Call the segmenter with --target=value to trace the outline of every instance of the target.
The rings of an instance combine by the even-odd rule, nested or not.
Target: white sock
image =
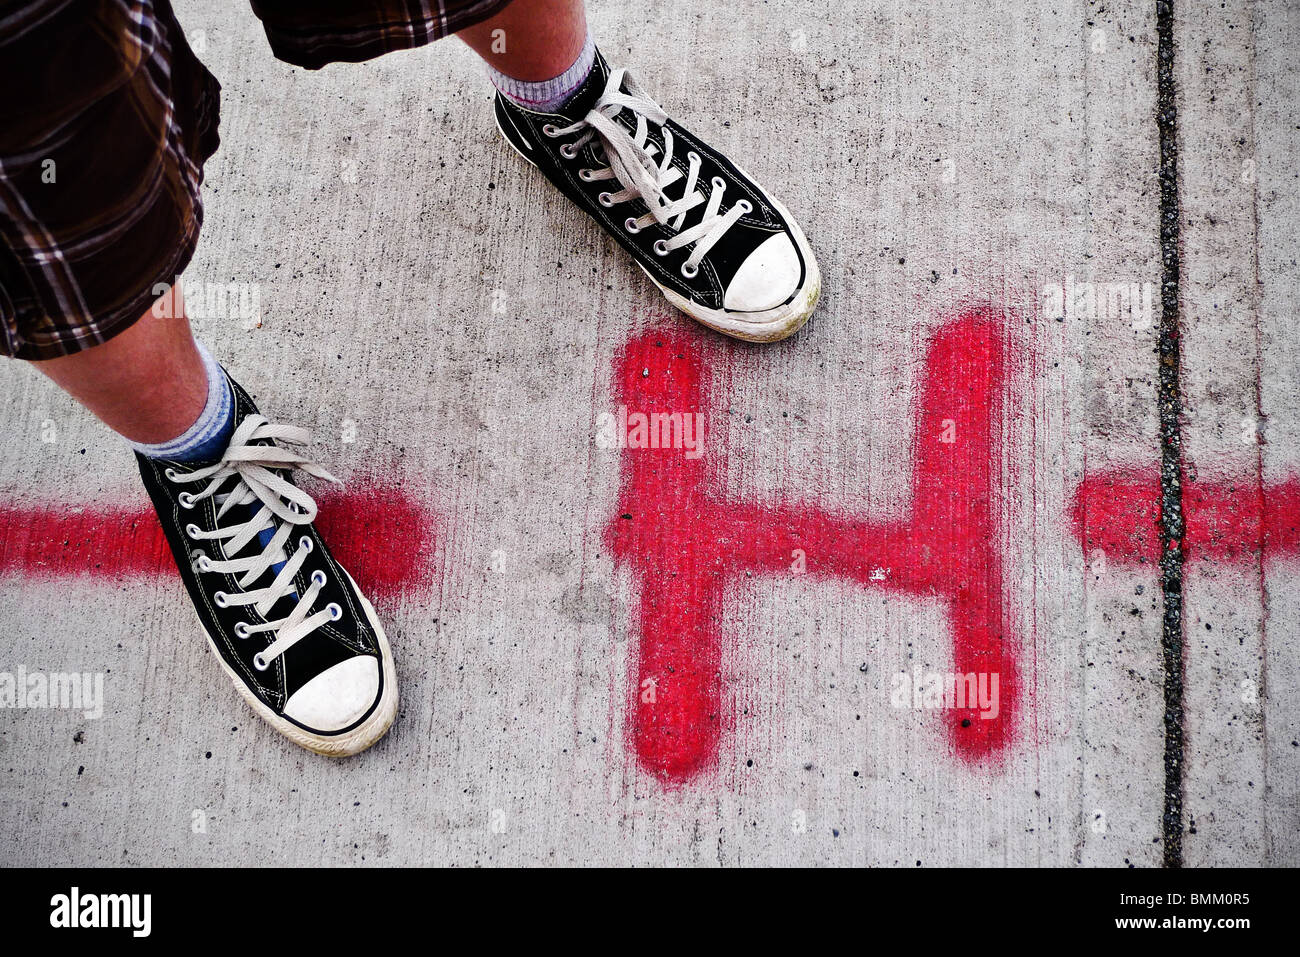
[[[595,45],[589,31],[582,49],[574,63],[557,77],[542,81],[523,81],[508,76],[488,65],[488,71],[494,86],[509,100],[523,108],[539,112],[550,112],[561,105],[587,78],[593,66],[595,58]]]
[[[208,394],[205,405],[197,420],[181,435],[162,443],[148,444],[131,442],[131,447],[145,457],[175,461],[201,461],[215,458],[224,451],[234,424],[234,398],[224,371],[202,342],[196,342],[207,377]]]

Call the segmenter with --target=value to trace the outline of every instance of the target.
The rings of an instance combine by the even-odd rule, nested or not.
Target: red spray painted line
[[[772,506],[722,499],[723,478],[712,466],[717,449],[705,443],[703,456],[689,459],[680,448],[629,448],[624,452],[619,514],[608,526],[609,543],[617,561],[631,569],[639,590],[639,658],[630,719],[634,751],[643,764],[667,783],[682,782],[715,763],[720,734],[731,719],[723,713],[720,616],[726,582],[746,572],[790,575],[802,552],[808,574],[946,600],[952,627],[954,672],[999,675],[999,715],[986,721],[973,707],[946,711],[952,745],[964,757],[976,759],[996,753],[1010,741],[1017,699],[1015,640],[1003,608],[1003,560],[997,549],[1000,527],[995,496],[1002,482],[998,467],[1004,363],[1000,325],[989,312],[971,312],[943,326],[930,347],[915,427],[915,466],[911,515],[906,522],[872,523],[828,511],[813,502],[788,501]],[[670,332],[655,332],[629,343],[616,365],[615,393],[629,417],[702,413],[707,424],[712,406],[704,385],[704,359],[698,345]]]
[[[1240,563],[1255,555],[1273,560],[1300,557],[1300,480],[1292,478],[1284,482],[1264,486],[1262,500],[1259,488],[1253,479],[1230,482],[1184,481],[1185,561],[1210,559]],[[1089,476],[1079,486],[1070,512],[1075,537],[1086,551],[1100,548],[1108,558],[1123,563],[1155,563],[1159,562],[1160,479],[1156,469],[1111,472]]]
[[[35,577],[99,576],[113,578],[177,574],[171,555],[152,509],[145,505],[138,508],[90,508],[79,511],[69,507],[0,505],[0,576],[17,574]],[[380,600],[428,587],[434,542],[432,517],[401,489],[372,487],[320,494],[318,500],[320,510],[316,524],[335,556],[369,595]]]

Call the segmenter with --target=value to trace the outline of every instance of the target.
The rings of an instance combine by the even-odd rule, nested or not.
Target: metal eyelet
[[[330,613],[331,619],[337,621],[342,617],[342,608],[336,603],[331,603],[325,609]]]
[[[715,176],[711,180],[712,186],[719,191],[725,191],[726,187],[726,182],[721,177]]]
[[[187,510],[193,508],[194,504],[193,496],[187,492],[181,492],[177,498],[181,507]]]
[[[234,627],[234,634],[241,639],[245,639],[249,637],[250,633],[249,629],[250,627],[248,623],[244,622],[239,622]]]
[[[311,553],[314,547],[312,540],[306,536],[301,536],[299,542],[300,548],[304,550],[305,553]]]
[[[169,467],[164,470],[164,476],[169,480],[175,482],[177,479],[178,474],[173,467]]]
[[[201,531],[197,525],[192,523],[186,525],[185,530],[187,536],[193,539],[198,538]]]
[[[195,564],[198,571],[203,572],[209,572],[212,570],[211,565],[212,565],[211,560],[207,555],[201,554],[196,560]]]
[[[327,579],[325,573],[320,570],[315,570],[311,576],[311,581],[315,584],[322,586],[326,585]]]
[[[213,603],[220,608],[226,608],[228,605],[228,597],[226,593],[222,591],[218,591],[213,594]]]
[[[752,204],[747,200],[739,200],[736,205],[743,209],[744,215],[752,212],[753,208]]]
[[[680,269],[681,274],[688,279],[694,278],[698,275],[699,269],[698,265],[692,267],[688,262],[684,262]]]
[[[270,664],[264,657],[263,653],[259,652],[254,656],[253,661],[254,667],[259,671],[265,671],[269,668]]]
[[[569,159],[575,158],[577,154],[577,149],[571,144],[565,144],[560,147],[559,151],[562,157]]]
[[[662,239],[654,241],[653,248],[654,251],[657,255],[662,256],[667,255],[670,250],[668,249],[666,241]]]
[[[632,234],[640,233],[642,227],[638,225],[635,217],[629,217],[624,224],[626,231]]]
[[[551,138],[558,136],[558,128],[552,124],[547,123],[542,126],[543,134]]]
[[[601,192],[598,197],[598,202],[604,207],[609,208],[614,205],[610,192]]]
[[[581,180],[585,182],[591,182],[593,179],[593,171],[587,168],[583,168],[578,171],[578,175]]]
[[[700,158],[697,152],[692,151],[688,151],[687,155],[688,161],[700,162]]]

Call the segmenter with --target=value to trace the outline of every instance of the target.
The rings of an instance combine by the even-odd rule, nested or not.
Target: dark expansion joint
[[[1161,586],[1163,599],[1162,644],[1164,679],[1164,792],[1162,824],[1164,866],[1174,868],[1183,866],[1184,690],[1183,592],[1184,534],[1182,479],[1180,364],[1180,223],[1173,0],[1157,0],[1157,122],[1159,134],[1160,236],[1162,264],[1158,391],[1161,454],[1160,497]]]

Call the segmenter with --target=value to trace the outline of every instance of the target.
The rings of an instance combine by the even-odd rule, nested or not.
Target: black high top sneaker
[[[236,422],[228,447],[216,462],[192,464],[137,457],[140,471],[210,645],[241,695],[264,720],[299,746],[328,756],[356,754],[381,739],[395,718],[398,699],[395,671],[386,636],[372,607],[347,572],[334,559],[312,524],[317,508],[313,498],[290,481],[292,469],[337,482],[330,474],[287,446],[308,443],[307,430],[269,423],[249,397],[232,379]]]
[[[591,75],[556,114],[522,109],[498,93],[495,102],[496,121],[507,141],[593,218],[625,248],[674,305],[707,326],[730,336],[753,341],[776,341],[791,335],[809,319],[820,293],[820,272],[803,232],[784,207],[736,165],[675,122],[623,69],[611,70],[598,51]]]

